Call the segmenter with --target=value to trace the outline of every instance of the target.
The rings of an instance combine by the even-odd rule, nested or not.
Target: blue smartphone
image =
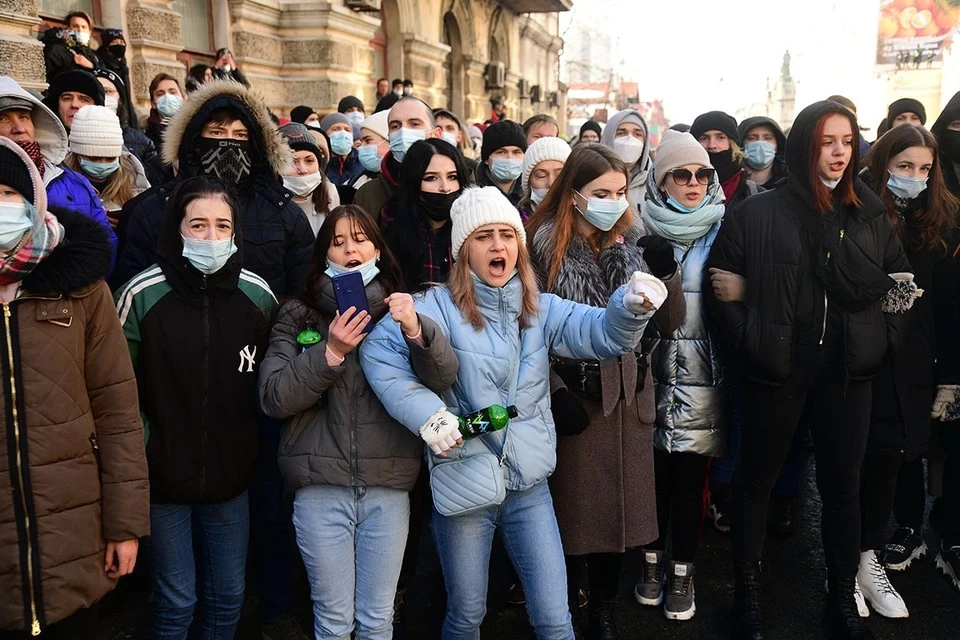
[[[359,272],[354,271],[337,275],[332,278],[333,287],[340,315],[343,316],[350,307],[355,307],[356,311],[354,315],[362,311],[370,312],[362,276]]]

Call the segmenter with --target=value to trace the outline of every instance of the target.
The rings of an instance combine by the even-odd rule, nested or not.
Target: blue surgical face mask
[[[521,176],[523,163],[522,159],[517,160],[505,158],[492,158],[490,165],[491,173],[496,180],[501,183],[513,182]]]
[[[352,132],[344,131],[338,131],[329,135],[331,152],[339,156],[348,156],[353,146],[353,136]]]
[[[395,131],[390,134],[390,149],[393,156],[398,162],[402,163],[408,150],[415,142],[426,139],[426,131],[418,129],[412,129],[404,127]]]
[[[192,238],[182,236],[183,242],[183,256],[196,268],[201,272],[207,275],[215,273],[223,267],[231,256],[238,251],[232,236],[219,240],[208,240]]]
[[[773,162],[777,152],[777,148],[775,144],[771,142],[763,140],[755,140],[746,143],[744,149],[748,166],[755,170],[763,169],[770,166]]]
[[[345,114],[350,123],[355,127],[361,126],[366,117],[363,112],[357,111],[353,111]]]
[[[380,171],[382,157],[378,155],[377,151],[379,145],[370,144],[372,145],[361,146],[358,150],[358,159],[367,171],[376,173]]]
[[[0,202],[0,251],[7,252],[15,248],[25,233],[33,227],[31,213],[36,213],[32,205],[24,199],[21,203]]]
[[[348,268],[331,261],[327,259],[327,268],[324,273],[332,278],[335,276],[351,272],[360,272],[365,287],[379,274],[379,269],[377,263],[379,259],[379,254],[373,258],[353,268]]]
[[[702,208],[707,202],[710,194],[705,194],[703,199],[694,207],[688,207],[681,204],[674,198],[672,196],[668,196],[667,200],[667,204],[682,213],[692,213]]]
[[[615,200],[595,198],[587,198],[577,191],[574,192],[587,201],[586,210],[582,210],[577,207],[578,212],[589,222],[594,226],[603,231],[608,231],[614,227],[629,206],[625,196]]]
[[[80,157],[79,163],[83,172],[94,179],[103,180],[111,175],[119,169],[119,158],[109,163],[101,163],[89,161],[84,158]]]
[[[166,93],[156,100],[157,109],[161,116],[165,118],[169,118],[176,114],[182,108],[183,104],[181,98],[173,94]]]
[[[536,205],[538,205],[542,202],[549,190],[550,189],[531,189],[530,200]]]
[[[913,178],[890,172],[887,184],[888,189],[895,195],[904,199],[911,200],[919,196],[927,187],[927,178]]]

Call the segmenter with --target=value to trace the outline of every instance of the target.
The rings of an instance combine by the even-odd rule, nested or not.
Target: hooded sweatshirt
[[[239,202],[238,222],[243,228],[244,258],[243,266],[267,281],[272,291],[280,297],[297,291],[303,283],[310,261],[314,236],[309,224],[290,192],[283,188],[280,178],[291,162],[292,152],[269,117],[263,99],[236,81],[213,81],[203,84],[168,123],[162,151],[165,162],[178,165],[179,173],[173,181],[150,190],[127,203],[124,208],[126,239],[113,283],[117,287],[156,262],[156,249],[165,203],[176,186],[184,179],[202,173],[194,145],[204,124],[217,109],[228,108],[236,112],[249,131],[250,178],[236,191]]]
[[[778,123],[769,117],[761,116],[746,118],[738,126],[739,136],[742,142],[749,131],[759,126],[766,126],[772,129],[777,143],[777,151],[773,163],[773,171],[770,180],[765,184],[757,186],[763,189],[771,188],[781,179],[786,178],[787,172],[785,157],[786,137]],[[751,171],[747,164],[748,178]]]
[[[647,177],[650,166],[650,154],[649,131],[647,123],[640,113],[636,110],[628,109],[619,112],[609,119],[607,124],[602,133],[600,143],[614,151],[617,128],[625,121],[639,123],[644,133],[644,144],[642,154],[633,167],[628,167],[630,174],[630,182],[628,192],[628,197],[636,219],[645,199]]]
[[[70,209],[79,212],[101,224],[107,232],[113,255],[112,261],[116,261],[117,237],[107,218],[106,213],[96,192],[88,180],[80,174],[62,165],[68,151],[68,135],[59,118],[39,100],[20,86],[12,77],[0,75],[0,97],[15,97],[29,102],[34,106],[31,114],[35,130],[34,139],[40,146],[44,166],[43,181],[46,188],[49,207]]]
[[[960,92],[957,92],[949,101],[932,127],[931,132],[936,138],[938,142],[940,159],[942,164],[945,181],[954,195],[960,196],[960,132],[948,131],[949,124],[955,120],[960,120]]]

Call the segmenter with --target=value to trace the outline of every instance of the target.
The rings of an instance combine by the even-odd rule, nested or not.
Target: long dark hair
[[[407,152],[399,180],[400,190],[388,205],[393,220],[391,232],[403,247],[407,255],[420,255],[423,250],[423,240],[420,235],[420,225],[430,228],[429,220],[420,211],[420,198],[422,181],[429,165],[435,155],[441,155],[451,159],[455,167],[461,189],[469,184],[470,177],[462,156],[452,145],[442,139],[430,139],[414,143]]]
[[[321,314],[318,292],[324,279],[330,277],[325,274],[327,266],[327,253],[334,237],[338,220],[347,219],[351,222],[351,232],[355,239],[357,235],[362,234],[371,241],[380,254],[378,279],[386,297],[396,292],[404,291],[403,280],[399,267],[384,238],[375,219],[361,207],[354,205],[345,205],[334,208],[326,217],[319,230],[303,289],[297,299],[307,307]]]
[[[931,249],[940,246],[944,248],[956,225],[960,202],[947,188],[943,175],[936,139],[925,128],[904,123],[892,129],[878,139],[864,159],[863,164],[868,171],[872,182],[871,187],[884,203],[892,224],[902,238],[904,231],[903,222],[898,214],[894,199],[887,186],[888,166],[891,159],[910,147],[924,147],[931,150],[933,158],[925,192],[926,204],[916,217],[918,222],[917,228],[920,247]]]
[[[551,290],[569,246],[575,234],[579,233],[572,197],[574,190],[580,191],[586,184],[611,171],[622,173],[628,186],[630,181],[628,170],[618,155],[610,149],[598,143],[583,143],[574,147],[558,177],[526,225],[528,244],[531,248],[537,231],[549,220],[555,221],[552,233],[552,243],[554,254],[547,265],[536,265],[544,275],[545,290]],[[601,233],[599,245],[593,245],[594,251],[598,253],[612,244],[633,224],[633,216],[629,207],[611,230]]]

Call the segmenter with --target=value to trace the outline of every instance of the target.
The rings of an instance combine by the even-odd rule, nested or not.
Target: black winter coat
[[[257,451],[257,380],[259,365],[266,351],[269,326],[278,304],[263,279],[241,268],[242,248],[216,274],[204,275],[183,258],[178,215],[175,220],[165,220],[157,256],[158,264],[135,277],[117,295],[118,308],[138,380],[141,413],[144,417],[152,503],[183,504],[224,501],[237,497],[249,487]]]
[[[174,189],[183,179],[200,173],[200,167],[193,157],[193,143],[204,123],[217,108],[230,108],[241,113],[250,131],[250,153],[253,160],[250,183],[238,192],[240,207],[238,222],[243,231],[244,267],[266,280],[275,295],[282,297],[300,291],[310,262],[315,236],[302,211],[279,181],[277,173],[290,151],[267,116],[265,107],[240,83],[229,81],[211,81],[192,94],[190,99],[168,125],[165,134],[163,154],[169,165],[179,161],[179,174],[174,180],[146,192],[124,205],[125,228],[119,229],[125,240],[112,281],[115,286],[121,285],[156,261],[155,251],[165,204]]]

